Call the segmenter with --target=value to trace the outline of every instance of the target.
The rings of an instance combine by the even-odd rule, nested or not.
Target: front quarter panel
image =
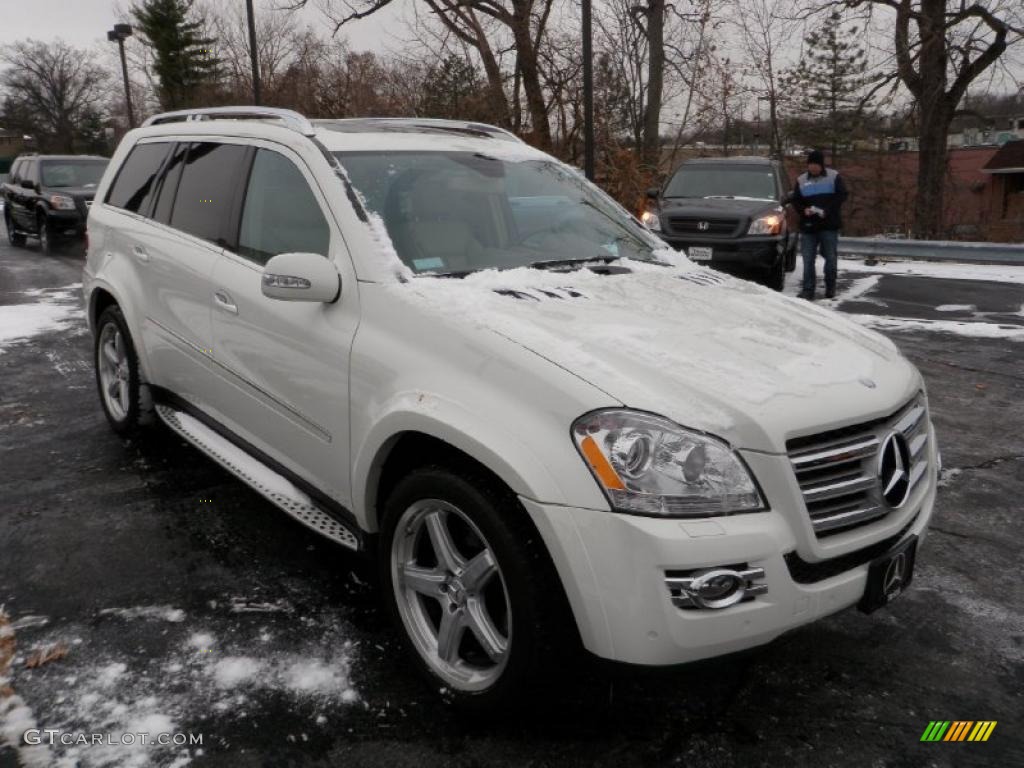
[[[589,410],[620,405],[588,383],[493,332],[437,314],[401,297],[406,285],[361,284],[363,318],[354,344],[351,365],[354,510],[367,530],[377,529],[375,483],[378,469],[395,437],[409,431],[425,433],[452,445],[485,465],[520,496],[557,504],[570,504],[595,509],[608,509],[607,501],[571,442],[571,421]]]

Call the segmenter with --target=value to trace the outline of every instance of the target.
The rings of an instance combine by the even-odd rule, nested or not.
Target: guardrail
[[[840,237],[839,242],[839,256],[857,256],[881,258],[893,258],[997,264],[1014,264],[1024,266],[1024,244],[983,243],[971,242],[910,240],[905,239]]]

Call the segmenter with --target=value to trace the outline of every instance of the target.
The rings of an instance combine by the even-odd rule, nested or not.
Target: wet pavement
[[[586,662],[540,692],[530,714],[483,721],[449,709],[414,676],[380,610],[368,566],[303,528],[162,428],[139,441],[121,441],[105,426],[90,366],[90,341],[69,286],[80,281],[81,255],[71,251],[45,258],[34,245],[12,250],[4,238],[0,250],[0,307],[42,302],[66,308],[55,329],[0,346],[0,601],[10,616],[17,645],[10,685],[26,706],[15,725],[75,733],[162,731],[202,735],[202,745],[0,747],[0,768],[26,763],[92,766],[763,766],[1024,766],[1024,589],[1019,572],[1024,552],[1024,341],[1013,331],[1024,327],[1024,285],[978,277],[924,276],[852,268],[841,275],[839,310],[863,315],[992,325],[989,339],[936,327],[890,326],[888,332],[926,377],[945,467],[932,533],[920,551],[913,588],[888,609],[867,617],[852,610],[797,630],[754,652],[672,670],[643,670]],[[930,720],[995,720],[999,723],[986,743],[920,743]],[[63,642],[67,656],[31,670],[25,663],[32,650]]]

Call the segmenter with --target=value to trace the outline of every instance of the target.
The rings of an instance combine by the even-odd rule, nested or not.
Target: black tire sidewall
[[[112,429],[121,436],[129,436],[137,432],[140,425],[141,410],[140,391],[141,380],[138,360],[133,341],[123,314],[119,307],[113,305],[104,309],[97,320],[93,348],[93,358],[97,390],[102,408]],[[129,388],[130,402],[127,415],[119,421],[108,409],[100,376],[100,341],[104,327],[109,324],[114,324],[122,334],[127,354],[129,374]]]
[[[25,242],[25,234],[15,232],[13,218],[8,209],[10,204],[5,201],[4,220],[5,228],[7,232],[8,240],[11,247],[21,247]]]
[[[385,502],[379,557],[382,598],[413,662],[435,690],[447,683],[436,675],[422,658],[408,635],[397,607],[391,565],[391,547],[397,524],[403,512],[418,500],[433,498],[448,501],[470,518],[486,539],[504,578],[512,613],[512,633],[508,660],[502,674],[492,686],[480,692],[466,692],[447,687],[447,697],[453,704],[483,711],[514,705],[521,700],[528,682],[535,678],[544,660],[546,630],[550,630],[543,610],[546,600],[538,592],[542,584],[541,575],[546,573],[542,563],[536,562],[543,553],[537,551],[538,541],[523,540],[522,519],[509,526],[509,515],[526,515],[524,510],[510,508],[517,500],[507,497],[496,503],[493,485],[440,466],[417,469],[399,481]]]
[[[40,242],[40,249],[43,254],[47,255],[51,255],[53,251],[53,238],[48,218],[44,213],[40,213],[37,218],[38,226],[38,235]]]

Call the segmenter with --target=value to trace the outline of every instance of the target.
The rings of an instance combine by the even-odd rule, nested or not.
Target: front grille
[[[691,234],[701,236],[710,236],[727,237],[735,235],[739,224],[739,219],[734,217],[716,217],[668,216],[668,223],[671,234]]]
[[[898,433],[905,439],[909,456],[907,498],[927,472],[928,419],[923,397],[919,395],[888,418],[789,441],[787,449],[814,531],[818,537],[824,537],[875,521],[887,515],[892,509],[883,496],[879,472],[879,453],[884,441],[891,433]]]

